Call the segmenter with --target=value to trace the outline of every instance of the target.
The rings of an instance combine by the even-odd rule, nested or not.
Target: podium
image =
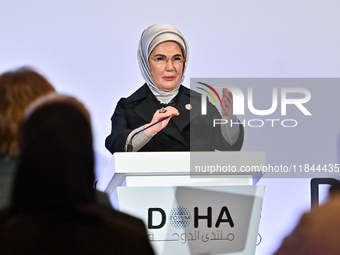
[[[254,254],[258,235],[258,230],[264,192],[264,186],[253,185],[254,180],[261,173],[253,171],[267,164],[264,152],[133,152],[131,153],[115,153],[97,183],[97,189],[104,191],[109,195],[111,203],[117,209],[143,219],[147,227],[149,238],[156,254],[225,254],[242,255]]]

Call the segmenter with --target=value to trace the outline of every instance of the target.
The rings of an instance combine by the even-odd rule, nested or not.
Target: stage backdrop
[[[151,1],[110,1],[70,0],[66,1],[20,0],[0,0],[0,72],[26,65],[33,66],[48,78],[58,91],[76,96],[87,105],[92,117],[97,165],[97,178],[111,156],[104,146],[104,140],[110,132],[110,119],[119,98],[128,96],[144,83],[136,59],[137,44],[142,31],[148,26],[155,23],[170,23],[183,33],[189,44],[190,56],[184,84],[189,87],[191,78],[339,78],[340,54],[339,19],[340,3],[332,0],[272,1],[268,0],[244,1],[219,0],[213,1],[176,1],[169,2]],[[291,164],[299,160],[304,164],[321,163],[334,164],[338,163],[339,132],[340,128],[337,97],[340,91],[335,87],[319,86],[310,90],[312,96],[306,107],[312,114],[309,125],[290,129],[280,135],[274,135],[268,131],[269,127],[257,128],[246,127],[245,140],[243,150],[266,150],[268,162]],[[257,255],[270,254],[276,249],[285,235],[291,231],[302,212],[309,209],[310,197],[309,178],[262,178],[259,183],[267,185],[260,227],[261,238],[257,247]],[[266,101],[271,92],[264,89]],[[256,100],[261,100],[261,94],[256,94]],[[269,109],[270,102],[262,108]]]

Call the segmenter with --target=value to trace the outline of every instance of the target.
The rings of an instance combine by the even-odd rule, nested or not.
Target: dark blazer
[[[220,150],[224,151],[233,150],[240,150],[243,144],[244,132],[243,126],[240,123],[240,134],[237,142],[233,145],[228,144],[225,140],[222,135],[220,126],[213,127],[213,119],[220,119],[222,118],[216,107],[208,101],[206,115],[201,115],[201,94],[191,90],[181,85],[175,103],[175,107],[181,114],[172,118],[167,126],[153,137],[150,141],[141,148],[140,151],[207,151]],[[112,123],[112,129],[111,133],[106,139],[105,143],[106,147],[111,153],[124,151],[126,140],[128,135],[131,131],[148,123],[152,120],[153,114],[162,106],[145,83],[144,85],[127,98],[121,98],[117,105],[114,113],[111,119]],[[187,109],[191,106],[191,109]]]
[[[141,255],[155,255],[148,238],[145,225],[143,221],[131,216],[97,204],[90,204],[81,207],[76,210],[67,209],[61,210],[56,209],[54,212],[41,212],[36,214],[22,213],[13,214],[9,209],[0,211],[0,254],[7,255],[21,255],[32,254],[41,255],[45,254],[58,255],[72,255],[76,254],[95,255],[109,255],[113,254],[126,255],[136,254]]]

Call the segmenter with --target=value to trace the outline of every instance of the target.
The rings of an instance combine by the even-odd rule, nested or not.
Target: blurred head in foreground
[[[55,90],[51,84],[40,74],[31,68],[27,67],[23,67],[16,70],[3,73],[0,76],[0,157],[10,156],[12,158],[16,158],[18,154],[17,136],[19,127],[22,120],[24,110],[34,100],[43,95],[51,92],[55,92]]]
[[[31,105],[27,110],[25,114],[25,119],[21,128],[19,139],[20,153],[14,189],[12,210],[16,211],[35,212],[49,210],[57,208],[70,208],[85,203],[90,203],[95,200],[93,187],[94,177],[94,161],[92,143],[92,134],[89,113],[81,103],[72,97],[53,93],[40,98]]]

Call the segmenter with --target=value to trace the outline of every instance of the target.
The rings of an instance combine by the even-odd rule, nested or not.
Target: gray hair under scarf
[[[143,31],[140,40],[138,48],[137,56],[138,62],[142,75],[144,78],[151,91],[155,96],[161,103],[167,103],[171,101],[178,93],[179,87],[182,83],[184,79],[184,74],[188,59],[189,55],[188,50],[188,45],[185,39],[181,33],[174,27],[170,25],[164,24],[154,24]],[[154,48],[161,43],[165,42],[168,41],[173,41],[177,43],[181,48],[183,52],[185,60],[183,70],[183,74],[181,79],[179,83],[173,91],[167,92],[160,89],[155,82],[151,74],[150,67],[148,60],[151,53]]]

